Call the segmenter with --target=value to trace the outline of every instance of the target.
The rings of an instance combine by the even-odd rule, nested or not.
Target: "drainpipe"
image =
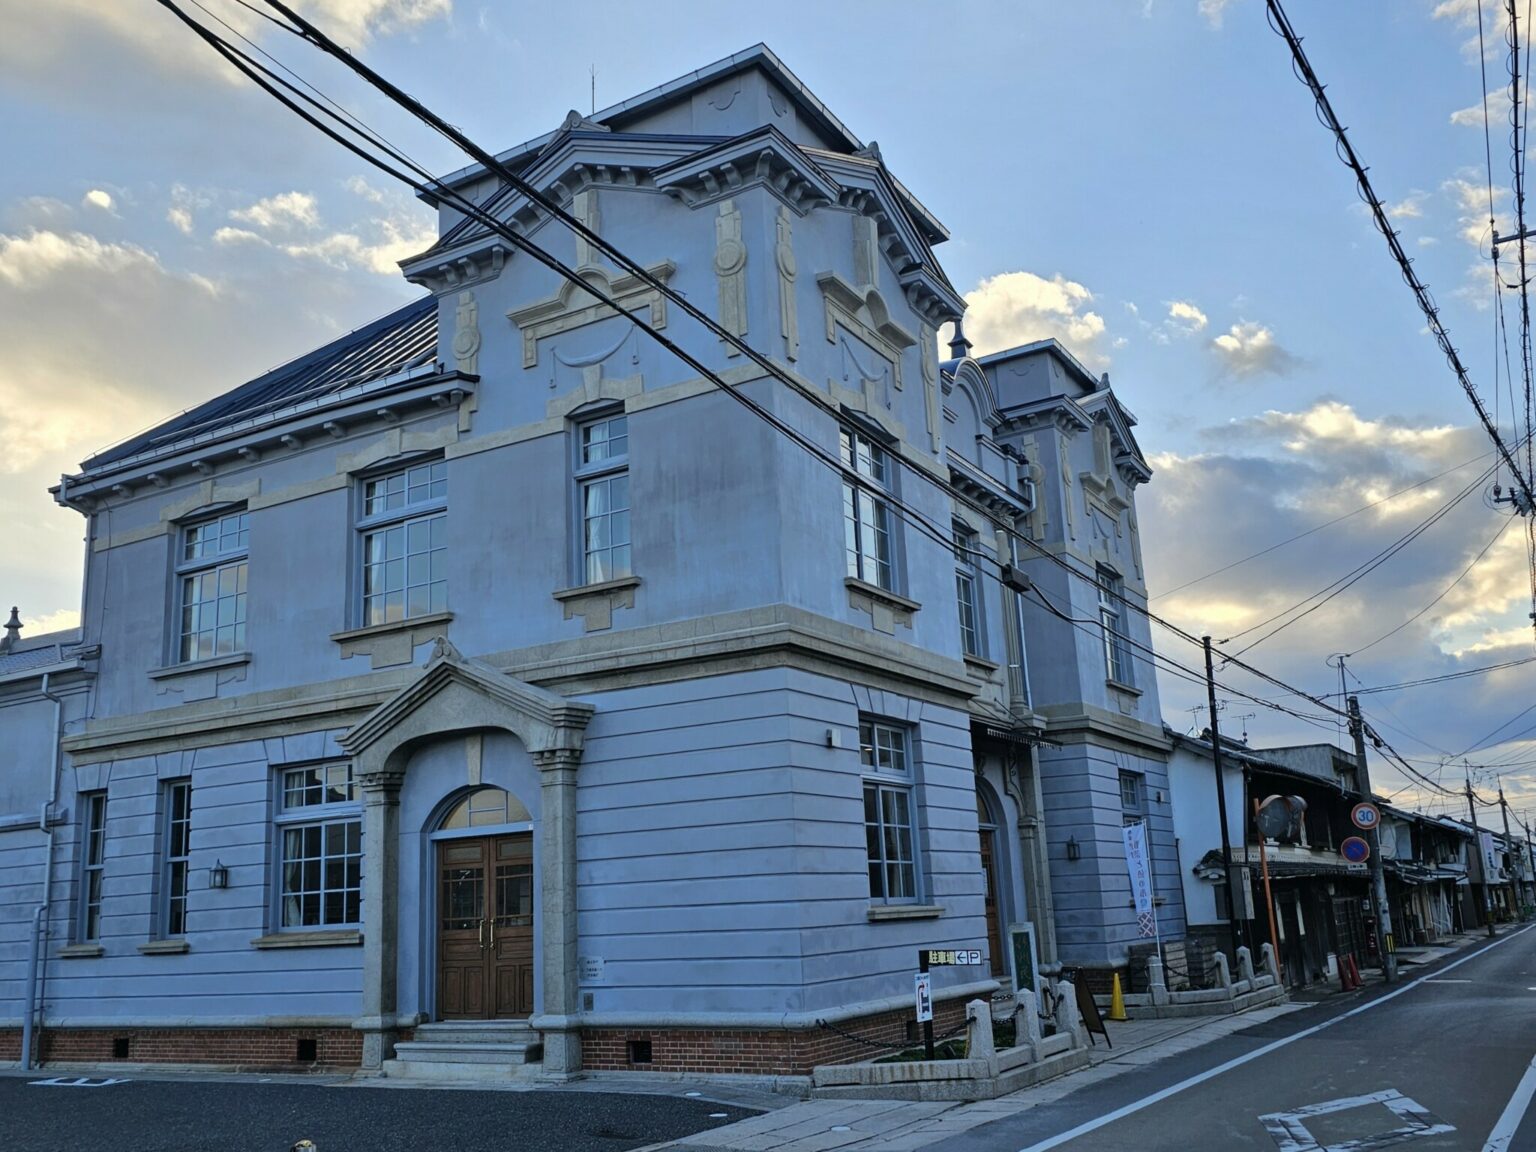
[[[49,798],[40,810],[39,827],[46,837],[45,867],[41,902],[33,913],[25,990],[22,1045],[22,1069],[33,1069],[33,1048],[34,1018],[40,1030],[42,1011],[38,1001],[39,967],[45,948],[48,931],[47,919],[50,908],[54,853],[54,835],[51,819],[57,800],[61,765],[62,699],[49,691],[51,673],[44,672],[40,692],[54,704],[54,718]]]

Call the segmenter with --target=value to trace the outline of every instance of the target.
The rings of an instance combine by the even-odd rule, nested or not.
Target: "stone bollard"
[[[1229,962],[1225,954],[1221,952],[1215,952],[1214,959],[1218,988],[1224,992],[1229,999],[1233,994]]]
[[[1165,980],[1163,962],[1160,956],[1153,954],[1148,960],[1148,970],[1151,1001],[1154,1006],[1160,1006],[1168,1004],[1170,999]]]
[[[1272,944],[1266,942],[1261,947],[1262,962],[1265,973],[1272,978],[1278,987],[1280,983],[1280,977],[1277,958]]]
[[[996,1077],[998,1073],[998,1063],[994,1041],[990,1003],[980,1000],[972,1000],[966,1004],[967,1024],[967,1042],[966,1059],[986,1062],[988,1077]]]
[[[1086,1047],[1088,1040],[1086,1030],[1076,1000],[1076,990],[1073,983],[1063,979],[1056,986],[1057,1002],[1055,1019],[1058,1032],[1073,1036],[1074,1047]]]
[[[1254,990],[1254,971],[1252,962],[1251,951],[1245,946],[1238,946],[1237,955],[1239,974],[1239,984],[1243,992],[1250,992]]]
[[[1033,992],[1026,989],[1015,994],[1016,1009],[1014,1018],[1016,1033],[1016,1045],[1027,1047],[1032,1061],[1039,1061],[1042,1032],[1037,998]]]

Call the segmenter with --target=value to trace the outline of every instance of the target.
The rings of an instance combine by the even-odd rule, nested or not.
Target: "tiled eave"
[[[376,380],[354,385],[214,428],[79,474],[65,476],[51,491],[58,503],[87,513],[102,500],[125,497],[141,487],[167,487],[173,477],[190,472],[206,476],[228,463],[249,464],[269,453],[293,450],[321,437],[338,438],[369,425],[390,425],[422,407],[453,408],[473,393],[479,378],[444,370],[434,363]]]
[[[1010,519],[1026,515],[1033,510],[1031,503],[1024,495],[1009,490],[991,478],[964,464],[951,455],[948,466],[951,485],[963,494],[981,505],[995,515]]]

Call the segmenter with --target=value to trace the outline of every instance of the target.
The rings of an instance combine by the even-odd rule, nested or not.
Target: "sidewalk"
[[[1299,1004],[1286,1004],[1233,1016],[1109,1023],[1111,1048],[1097,1035],[1090,1067],[998,1099],[967,1104],[832,1100],[802,1101],[729,1126],[650,1148],[639,1152],[825,1152],[879,1148],[888,1152],[911,1152],[972,1128],[1019,1113],[1133,1069],[1203,1045],[1229,1034],[1307,1007]]]

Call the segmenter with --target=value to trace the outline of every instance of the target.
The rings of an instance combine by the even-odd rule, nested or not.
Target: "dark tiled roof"
[[[69,633],[67,641],[45,644],[9,652],[0,652],[0,677],[47,667],[61,662],[66,658],[64,650],[70,645],[78,646],[78,633]]]
[[[166,445],[184,437],[226,426],[303,400],[326,396],[354,385],[385,377],[433,361],[437,348],[437,301],[428,295],[299,358],[92,457],[82,464],[88,470]]]

